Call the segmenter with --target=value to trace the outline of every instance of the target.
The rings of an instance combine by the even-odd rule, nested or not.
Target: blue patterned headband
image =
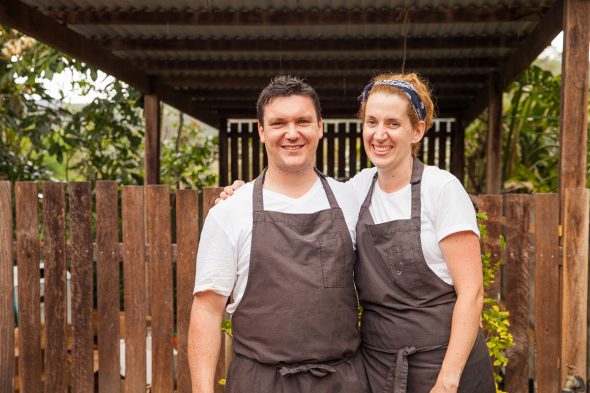
[[[365,102],[368,98],[370,91],[374,86],[387,85],[401,89],[407,96],[419,120],[425,120],[426,116],[426,112],[424,104],[415,87],[411,84],[405,81],[399,80],[386,79],[384,80],[380,80],[376,82],[372,82],[367,85],[358,99],[360,103]]]

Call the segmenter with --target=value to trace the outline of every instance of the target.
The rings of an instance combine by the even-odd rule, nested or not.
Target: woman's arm
[[[480,246],[478,237],[472,231],[462,231],[450,235],[441,240],[439,244],[453,281],[457,295],[457,300],[453,311],[451,333],[448,348],[435,384],[430,393],[456,393],[463,369],[473,347],[478,332],[484,297]]]

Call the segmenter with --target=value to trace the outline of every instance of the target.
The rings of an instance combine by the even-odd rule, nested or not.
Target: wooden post
[[[588,197],[586,187],[588,104],[588,68],[590,27],[587,22],[590,11],[590,2],[583,0],[564,0],[563,19],[563,47],[560,127],[560,165],[559,182],[561,221],[563,228],[563,262],[561,354],[561,387],[565,382],[569,366],[575,366],[574,374],[587,378],[587,332],[588,238]]]
[[[160,104],[157,95],[144,95],[145,138],[144,151],[144,184],[160,184]]]
[[[489,81],[488,94],[488,126],[487,149],[486,186],[486,194],[499,194],[501,191],[502,174],[501,167],[501,159],[502,123],[502,92],[496,75],[492,75]]]
[[[451,172],[458,178],[461,183],[464,183],[465,171],[465,128],[462,122],[462,119],[458,117],[455,121],[451,123],[452,130],[451,151]]]
[[[14,292],[13,269],[13,230],[12,207],[12,189],[10,181],[0,181],[0,392],[5,393],[14,392],[15,372],[15,363],[14,359],[15,353]]]

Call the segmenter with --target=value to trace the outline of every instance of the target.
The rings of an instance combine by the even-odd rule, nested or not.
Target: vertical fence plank
[[[240,178],[238,171],[239,167],[238,165],[239,161],[238,146],[238,124],[233,121],[230,125],[229,140],[230,138],[230,165],[231,169],[230,182]]]
[[[93,311],[93,271],[92,246],[91,199],[90,184],[86,182],[70,183],[70,228],[72,248],[71,259],[72,325],[73,342],[72,355],[72,393],[82,393],[93,391],[94,379],[93,371],[94,365],[92,311]]]
[[[563,276],[562,299],[561,364],[561,384],[565,383],[565,378],[569,367],[573,366],[574,375],[586,376],[587,358],[587,331],[588,281],[589,190],[584,188],[566,188],[564,197],[563,228]]]
[[[96,186],[96,238],[97,254],[96,258],[97,284],[98,328],[99,378],[99,393],[118,393],[120,389],[119,319],[120,298],[119,285],[120,280],[119,269],[118,242],[118,196],[117,183],[113,181],[97,181]]]
[[[66,364],[67,349],[66,316],[66,216],[65,183],[59,183],[43,182],[43,218],[44,258],[44,307],[46,339],[45,356],[45,378],[44,389],[45,393],[65,393],[67,389]]]
[[[326,138],[321,138],[318,143],[318,147],[316,153],[316,167],[319,171],[323,172],[324,168],[324,139]]]
[[[446,121],[438,123],[439,127],[439,144],[438,165],[440,169],[448,169],[446,163],[446,153],[447,137],[449,122]]]
[[[335,170],[335,165],[334,161],[335,157],[334,155],[335,145],[334,137],[335,139],[335,124],[331,123],[326,125],[327,131],[327,135],[328,139],[327,146],[327,175],[334,178],[335,173],[334,168]]]
[[[363,138],[362,133],[363,133],[362,128],[362,122],[359,127],[360,147],[360,170],[361,170],[368,167],[368,159],[364,146]]]
[[[222,337],[220,350],[215,377],[216,384],[215,385],[215,393],[224,393],[224,387],[216,382],[225,377],[226,379],[226,371],[230,360],[226,354],[226,342],[225,337]],[[222,190],[221,188],[209,187],[203,189],[203,205],[202,209],[203,219],[203,223],[209,211],[214,205],[214,201]]]
[[[337,174],[339,179],[345,178],[346,174],[346,141],[346,123],[341,121],[338,125],[338,170]]]
[[[0,393],[14,393],[15,362],[14,359],[15,353],[14,330],[14,293],[13,270],[13,232],[11,184],[9,181],[0,181]]]
[[[145,240],[144,217],[144,189],[140,186],[124,186],[122,192],[122,217],[124,294],[125,322],[125,393],[146,393],[146,298],[145,281],[141,278],[145,277]]]
[[[358,129],[356,121],[349,124],[349,177],[355,176],[357,172],[357,151],[358,133],[357,129]]]
[[[256,178],[261,171],[260,164],[261,158],[260,160],[261,155],[260,146],[260,140],[257,127],[258,123],[256,122],[251,122],[252,134],[252,152],[253,150],[252,159],[252,170],[253,168],[252,178]]]
[[[529,362],[528,325],[529,317],[529,258],[530,246],[529,242],[530,196],[519,194],[506,195],[506,207],[505,211],[506,221],[506,244],[505,285],[507,289],[505,296],[505,303],[510,315],[511,326],[510,330],[514,338],[515,345],[507,350],[508,364],[506,368],[506,391],[511,392],[528,392]]]
[[[241,169],[241,178],[245,181],[249,181],[252,179],[250,173],[250,151],[249,153],[250,145],[250,140],[252,139],[252,135],[249,131],[250,124],[245,122],[241,124],[241,128],[240,132],[241,136],[241,158],[242,162]]]
[[[461,119],[457,118],[454,122],[451,123],[452,131],[451,156],[451,172],[464,184],[465,164],[465,131]]]
[[[188,330],[193,297],[192,295],[195,275],[199,236],[199,227],[198,216],[199,212],[198,199],[198,194],[196,190],[178,190],[176,198],[177,251],[176,258],[176,271],[177,337],[177,393],[191,393],[191,382],[188,361]]]
[[[559,320],[560,294],[559,265],[560,261],[559,254],[559,239],[558,235],[559,215],[559,194],[535,194],[534,199],[535,246],[535,265],[534,269],[535,295],[535,305],[536,379],[537,393],[553,393],[559,391]]]
[[[227,118],[223,118],[220,120],[219,131],[219,185],[228,185],[228,164],[229,160],[228,153],[228,136],[227,129],[228,125]]]
[[[500,195],[484,195],[479,198],[478,209],[486,213],[488,218],[485,223],[488,237],[482,243],[482,252],[489,252],[492,261],[498,261],[501,257],[500,235],[502,234],[502,215],[503,197]],[[501,272],[497,271],[494,282],[485,289],[489,297],[500,300],[501,276]]]
[[[37,184],[33,182],[16,182],[16,247],[18,270],[18,310],[19,332],[19,372],[20,392],[25,393],[37,393],[42,391],[41,382],[41,373],[40,320],[40,274],[39,265],[40,255],[38,233],[38,195]]]
[[[174,382],[173,367],[173,355],[172,336],[174,327],[173,320],[173,288],[171,234],[170,199],[168,186],[147,186],[146,192],[147,238],[149,246],[149,264],[151,268],[152,286],[151,306],[152,314],[151,324],[152,330],[152,391],[156,393],[172,391]],[[235,137],[231,142],[238,141]]]
[[[433,125],[427,133],[427,153],[428,159],[427,164],[430,165],[435,165],[435,140],[437,136],[436,134],[438,123],[434,123]]]

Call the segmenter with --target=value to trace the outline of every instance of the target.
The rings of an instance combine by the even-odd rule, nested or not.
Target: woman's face
[[[413,127],[407,112],[408,100],[398,95],[380,91],[370,95],[365,106],[365,114],[363,124],[363,138],[365,151],[372,162],[379,170],[394,170],[411,158],[412,152],[412,144],[420,141],[424,134],[425,122],[420,120],[417,127]]]

